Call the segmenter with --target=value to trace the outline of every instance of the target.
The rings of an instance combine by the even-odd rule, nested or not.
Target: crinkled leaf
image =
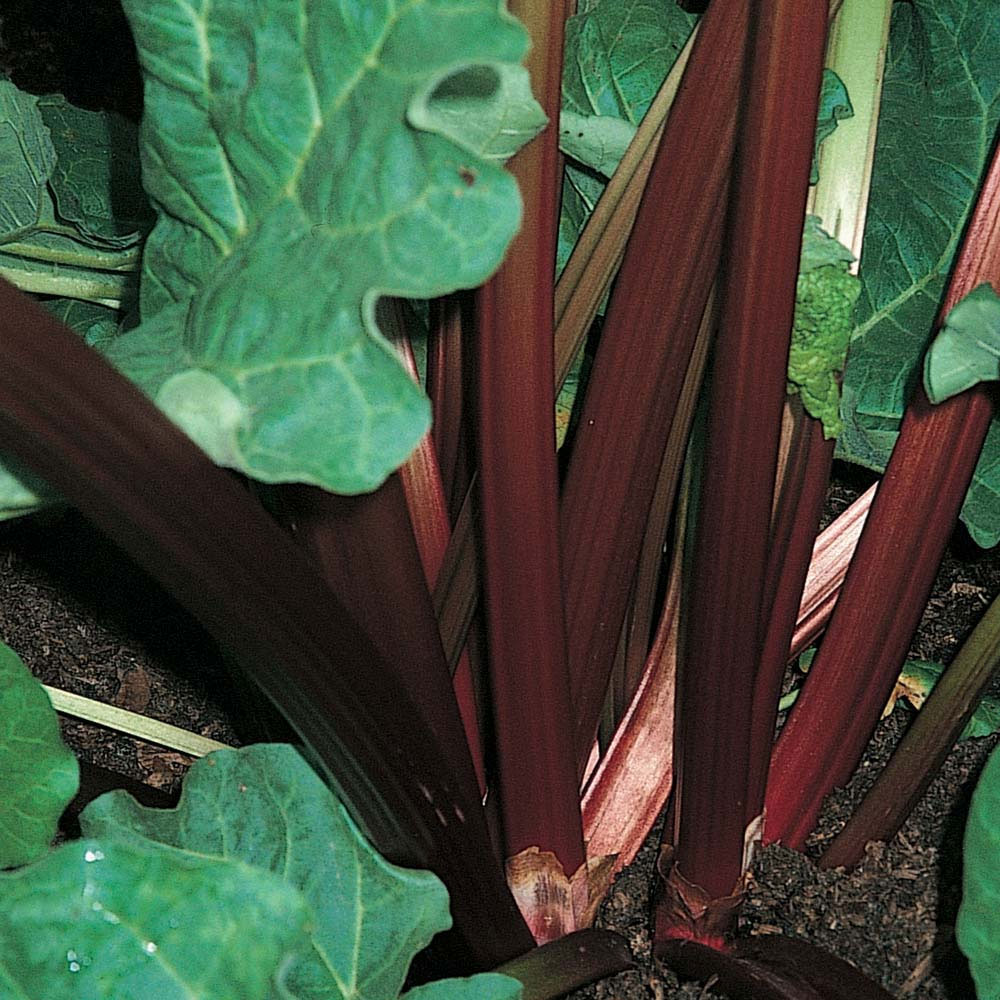
[[[122,116],[108,112],[93,112],[74,107],[60,95],[48,95],[39,99],[39,110],[49,130],[57,158],[50,182],[60,219],[76,227],[82,237],[95,244],[117,249],[135,245],[152,223],[152,213],[141,184],[136,126]]]
[[[822,79],[811,173],[810,184],[818,184],[819,178],[817,158],[820,144],[835,131],[840,121],[853,117],[854,113],[846,88],[840,78],[833,70],[824,69]]]
[[[920,377],[920,364],[954,257],[1000,123],[1000,23],[993,0],[919,0],[894,7],[861,269],[863,285],[844,383],[843,413],[845,428],[838,445],[840,457],[882,470],[896,438],[903,408]],[[1000,538],[1000,434],[994,422],[961,514],[978,544],[991,547]]]
[[[523,994],[522,984],[515,978],[496,973],[484,973],[473,977],[438,980],[413,989],[403,995],[403,1000],[519,1000]]]
[[[854,259],[850,251],[821,229],[818,216],[808,215],[805,224],[796,294],[794,318],[789,354],[787,392],[799,395],[806,412],[822,423],[825,437],[832,438],[840,433],[840,387],[853,321],[854,308],[860,288],[858,278],[849,272],[848,265]]]
[[[57,717],[45,691],[13,650],[0,642],[0,868],[8,868],[26,864],[45,854],[54,836],[60,815],[79,789],[79,763],[62,741]]]
[[[86,836],[112,837],[140,845],[152,841],[183,849],[199,857],[229,859],[274,872],[303,893],[313,909],[311,945],[289,970],[286,984],[292,996],[312,1000],[396,998],[413,955],[450,924],[446,889],[432,873],[403,870],[384,861],[364,840],[342,806],[293,748],[283,745],[259,745],[236,751],[218,751],[195,763],[186,778],[180,802],[175,810],[146,809],[122,791],[103,796],[87,807],[80,819]]]
[[[850,265],[855,259],[850,250],[829,234],[822,228],[820,217],[810,214],[806,218],[803,233],[803,239],[800,260],[800,274],[828,265]]]
[[[150,843],[83,840],[64,845],[33,865],[0,876],[0,996],[68,1000],[262,1000],[273,995],[273,982],[292,952],[302,947],[309,912],[301,893],[271,874],[241,863],[199,856]]]
[[[1000,298],[988,283],[983,283],[967,295],[949,312],[944,325],[933,340],[924,358],[924,388],[931,402],[939,403],[981,382],[1000,378]]]
[[[973,795],[965,832],[963,862],[963,895],[956,924],[956,935],[959,946],[967,957],[979,1000],[1000,1000],[1000,750],[995,750],[986,764]]]
[[[0,77],[0,162],[3,166],[3,184],[0,190],[0,241],[6,241],[35,225],[40,215],[47,180],[55,165],[56,156],[50,136],[37,105],[38,99],[19,90],[12,82]]]
[[[242,417],[235,434],[238,452],[229,463],[263,481],[308,481],[347,494],[372,489],[404,460],[428,427],[429,406],[382,339],[373,318],[379,293],[423,298],[478,284],[495,269],[519,222],[519,198],[511,176],[471,150],[483,137],[471,132],[462,145],[437,132],[456,132],[430,95],[445,92],[474,115],[477,93],[459,94],[461,81],[472,88],[483,75],[470,67],[485,67],[501,80],[525,52],[526,34],[496,0],[424,0],[399,7],[384,5],[314,5],[298,0],[248,5],[239,0],[127,0],[124,6],[135,36],[146,82],[142,147],[145,185],[160,215],[144,252],[142,326],[117,341],[111,359],[157,400],[165,382],[186,370],[206,371],[239,400]],[[412,125],[429,107],[434,133]],[[497,116],[493,95],[479,96],[487,115]],[[176,304],[169,327],[159,313]],[[186,412],[189,408],[176,391],[170,398]]]

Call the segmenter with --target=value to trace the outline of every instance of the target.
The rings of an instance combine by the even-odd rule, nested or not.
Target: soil
[[[241,742],[228,676],[218,652],[188,615],[72,510],[0,524],[0,633],[43,682],[127,708],[236,746]],[[819,871],[812,859],[840,827],[903,733],[910,717],[903,708],[881,723],[851,784],[830,798],[807,854],[772,847],[759,854],[743,919],[746,933],[782,932],[814,942],[853,963],[899,998],[970,1000],[976,995],[952,933],[960,895],[962,831],[971,788],[997,736],[958,745],[899,835],[889,845],[871,845],[863,863],[854,871]],[[112,108],[136,117],[142,107],[134,52],[116,0],[77,4],[63,0],[5,0],[0,17],[0,70],[34,92],[60,91],[83,106]],[[601,911],[598,924],[624,933],[636,955],[636,969],[577,992],[576,998],[701,998],[702,986],[682,983],[650,960],[649,899],[658,830],[634,863],[618,877]],[[1000,556],[977,551],[960,530],[949,548],[911,655],[946,662],[1000,588]],[[65,738],[81,758],[165,790],[176,788],[191,758],[95,726],[63,719]],[[848,503],[864,485],[864,474],[841,468],[828,502],[828,518]]]

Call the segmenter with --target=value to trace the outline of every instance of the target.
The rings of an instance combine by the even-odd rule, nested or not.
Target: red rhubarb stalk
[[[776,492],[761,620],[766,622],[763,647],[754,690],[746,820],[748,824],[759,815],[764,798],[782,683],[788,663],[790,649],[827,489],[833,459],[834,439],[824,439],[822,423],[805,412],[799,398],[790,397],[785,405],[788,446]]]
[[[227,471],[217,467],[134,386],[72,332],[4,281],[0,281],[0,313],[5,359],[0,371],[0,446],[53,485],[166,588],[225,646],[306,741],[381,852],[398,863],[435,870],[448,887],[454,921],[455,968],[489,968],[528,949],[532,940],[494,862],[469,762],[451,771],[453,751],[425,720],[409,695],[404,676],[411,664],[388,662],[328,588],[313,563]]]
[[[553,420],[553,289],[560,162],[557,143],[564,18],[562,6],[516,1],[510,11],[524,22],[533,40],[528,63],[536,95],[551,120],[545,131],[511,160],[508,166],[518,180],[524,203],[524,223],[498,273],[478,292],[478,365],[480,477],[486,613],[496,740],[497,783],[506,855],[509,859],[532,847],[555,854],[565,873],[573,874],[584,862],[577,775],[573,750],[558,537],[558,485]]]
[[[776,466],[800,248],[828,14],[826,0],[776,0],[759,4],[752,20],[752,57],[739,132],[725,270],[720,285],[720,323],[715,352],[692,563],[697,569],[691,585],[680,660],[675,798],[675,862],[664,906],[658,909],[657,937],[694,935],[715,942],[719,926],[679,921],[670,888],[683,900],[692,898],[691,887],[717,900],[738,892],[743,881],[746,819],[754,811],[748,797],[751,714],[756,668],[764,639],[761,623]],[[733,916],[726,906],[722,926]]]
[[[448,511],[454,515],[469,485],[470,475],[467,463],[465,384],[462,363],[466,336],[472,326],[470,293],[462,291],[430,302],[430,327],[427,349],[426,389],[432,404],[433,420],[431,434],[439,468]]]
[[[425,435],[415,450],[398,471],[427,587],[432,590],[439,577],[450,535],[450,528],[443,486],[434,445],[430,435]],[[485,763],[469,654],[463,649],[453,674],[452,683],[467,742],[481,793],[486,791]],[[383,300],[379,326],[394,343],[407,370],[416,382],[418,377],[415,359],[405,330],[406,306],[402,300]],[[388,304],[396,307],[391,312]]]
[[[849,778],[892,690],[968,487],[993,411],[992,393],[979,386],[936,406],[930,405],[921,386],[905,412],[898,439],[874,500],[822,645],[774,752],[768,785],[766,839],[800,848],[815,825],[824,796]],[[939,316],[940,321],[963,296],[985,280],[1000,288],[1000,149],[995,153],[965,236]]]

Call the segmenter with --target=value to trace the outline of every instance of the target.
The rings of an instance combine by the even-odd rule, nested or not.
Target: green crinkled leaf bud
[[[788,393],[799,393],[808,414],[822,422],[825,438],[837,437],[842,427],[840,416],[840,385],[852,329],[854,307],[860,292],[860,281],[847,269],[853,258],[847,249],[821,229],[818,217],[808,216],[806,221],[788,365]]]

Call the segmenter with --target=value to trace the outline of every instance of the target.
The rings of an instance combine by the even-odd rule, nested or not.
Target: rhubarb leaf
[[[695,25],[698,17],[682,10],[677,4],[625,4],[618,0],[593,0],[578,14],[568,19],[566,24],[560,144],[564,152],[606,176],[613,170],[612,158],[606,155],[611,147],[620,148],[624,136],[640,122]],[[562,269],[605,184],[602,180],[567,163],[557,254],[557,269]]]
[[[37,97],[21,92],[13,83],[0,77],[0,161],[3,165],[4,183],[0,195],[0,246],[35,226],[40,216],[48,178],[55,165],[56,156],[49,132],[39,110]]]
[[[309,913],[300,893],[270,873],[236,862],[198,856],[155,844],[83,839],[64,845],[37,863],[0,876],[0,991],[4,997],[33,997],[48,1000],[188,1000],[268,1000],[288,994],[274,992],[275,978],[295,950],[302,947]]]
[[[292,997],[329,1000],[397,998],[413,955],[427,944],[435,933],[450,926],[447,892],[441,882],[429,872],[408,871],[387,863],[368,845],[340,803],[293,748],[283,745],[258,745],[235,751],[218,751],[195,763],[186,777],[179,806],[171,811],[145,808],[124,792],[113,792],[96,800],[80,816],[85,836],[110,837],[137,845],[159,842],[203,858],[232,861],[276,873],[290,886],[302,891],[313,910],[310,944],[289,969],[285,983]]]
[[[924,386],[931,403],[939,403],[981,382],[1000,378],[1000,298],[988,283],[983,283],[966,296],[948,313],[944,325],[932,342],[924,358]]]
[[[439,134],[487,159],[504,161],[543,129],[548,121],[532,93],[529,74],[523,66],[506,63],[492,67],[476,66],[447,78],[429,95],[417,99],[409,109],[408,121],[416,128]]]
[[[964,837],[963,874],[963,895],[956,924],[956,935],[959,946],[968,959],[979,1000],[1000,1000],[1000,750],[995,750],[986,764],[973,795]]]
[[[560,120],[560,147],[564,153],[605,177],[610,178],[620,161],[636,132],[636,126],[621,118],[605,115],[581,115],[569,110],[563,110]]]
[[[85,342],[94,347],[100,348],[109,344],[118,335],[120,318],[117,311],[95,303],[69,298],[45,299],[41,303],[45,309],[80,335]]]
[[[79,768],[77,760],[62,741],[57,716],[45,691],[13,650],[0,642],[0,839],[0,869],[24,865],[44,855],[53,839],[60,815],[79,789]]]
[[[50,185],[60,220],[73,226],[88,243],[113,249],[123,249],[139,242],[152,223],[152,212],[141,185],[136,126],[121,115],[77,109],[59,94],[39,97],[38,108],[49,131],[57,159],[50,176]]]
[[[376,326],[374,306],[380,294],[425,298],[481,283],[497,266],[519,223],[520,205],[514,180],[496,163],[474,152],[484,144],[479,112],[497,126],[497,99],[527,47],[525,31],[495,0],[422,0],[401,7],[364,4],[307,5],[301,0],[247,5],[239,0],[125,0],[145,77],[145,114],[142,133],[143,181],[160,217],[146,244],[141,292],[142,325],[117,340],[108,356],[218,459],[264,482],[301,481],[346,494],[372,490],[403,461],[429,426],[429,404],[404,371]],[[186,399],[182,387],[199,394],[210,382],[229,420],[238,413],[224,448],[204,438],[206,401]],[[524,93],[513,116],[523,118]],[[199,378],[171,381],[194,370]]]
[[[896,439],[904,406],[919,380],[921,359],[928,342],[948,276],[1000,122],[1000,23],[993,0],[916,0],[911,4],[894,4],[873,176],[861,264],[862,291],[858,304],[844,384],[842,413],[845,427],[837,445],[839,456],[881,471]],[[961,514],[977,544],[988,547],[1000,540],[1000,434],[994,422]]]

